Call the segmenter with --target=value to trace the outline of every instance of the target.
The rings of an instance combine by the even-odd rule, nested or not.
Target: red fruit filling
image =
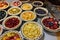
[[[56,19],[52,18],[48,17],[50,18],[47,18],[42,21],[45,26],[51,29],[55,29],[59,28],[58,21]]]
[[[21,39],[20,38],[18,34],[13,35],[15,36],[8,37],[4,40],[17,40],[17,38]]]
[[[21,2],[17,1],[12,4],[15,6],[17,6],[21,4],[19,3]]]
[[[5,2],[0,2],[0,7],[3,7],[5,5],[9,5]]]
[[[19,23],[20,22],[18,18],[11,18],[7,20],[6,19],[5,25],[6,27],[11,28],[16,27]]]

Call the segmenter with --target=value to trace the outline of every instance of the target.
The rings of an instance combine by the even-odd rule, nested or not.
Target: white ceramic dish
[[[38,16],[44,16],[48,14],[48,10],[46,8],[40,7],[38,7],[34,9],[34,11]],[[36,9],[41,9],[45,11],[47,13],[43,14],[39,14],[35,12]]]
[[[21,28],[21,32],[24,38],[26,38],[28,40],[36,40],[40,39],[43,35],[43,29],[41,25],[36,22],[33,21],[29,21],[29,22],[24,23]],[[29,23],[36,23],[40,29],[41,34],[40,35],[39,37],[34,37],[36,38],[31,39],[27,37],[26,36],[23,32],[22,30],[23,30],[24,25],[28,24]]]
[[[31,21],[35,19],[36,19],[36,15],[37,14],[31,11],[25,11],[21,13],[20,18],[24,21]],[[26,20],[23,18],[22,17],[23,14],[27,12],[32,12],[35,16],[34,18],[30,20]]]
[[[21,25],[22,21],[18,16],[9,16],[11,17],[7,17],[3,22],[4,23],[2,23],[4,28],[8,30],[12,30],[17,28]],[[20,22],[19,23],[19,24],[12,28],[9,28],[5,26],[5,22],[9,19],[14,17],[14,18],[18,18]]]
[[[17,15],[21,13],[22,11],[22,9],[18,7],[13,7],[11,8],[7,11],[9,15]],[[12,8],[17,8],[21,11],[15,14],[9,12],[9,10],[14,9]]]
[[[59,32],[60,28],[60,27],[55,30],[53,30],[45,26],[42,22],[44,19],[51,17],[52,18],[51,16],[45,16],[47,17],[43,17],[41,21],[42,25],[44,29],[50,32]]]

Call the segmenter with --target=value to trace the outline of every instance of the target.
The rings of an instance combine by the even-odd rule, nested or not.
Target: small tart
[[[34,7],[32,5],[28,3],[25,3],[20,7],[24,10],[30,10]]]
[[[34,9],[34,12],[39,16],[44,16],[48,14],[48,10],[46,8],[40,7],[38,7]]]
[[[58,21],[52,17],[48,16],[47,16],[43,18],[42,18],[41,22],[44,28],[45,29],[50,32],[59,32],[60,27],[59,26]]]
[[[0,36],[2,34],[3,30],[3,26],[1,24],[0,26]]]
[[[43,2],[41,1],[35,1],[31,4],[36,7],[41,6],[43,6]]]
[[[15,0],[17,1],[12,1],[11,6],[21,6],[23,4],[21,3],[23,2],[19,1]]]
[[[13,7],[9,9],[8,12],[9,15],[17,15],[21,13],[22,11],[22,9],[18,7]]]
[[[22,38],[21,34],[17,31],[9,31],[5,32],[1,37],[0,40],[22,40]]]
[[[0,10],[0,21],[4,20],[7,16],[7,12],[4,10]]]
[[[9,3],[5,1],[0,1],[0,9],[5,9],[9,7]]]
[[[21,24],[22,21],[21,20],[18,16],[11,16],[7,18],[3,21],[3,26],[8,30],[12,29],[11,30],[18,28]]]
[[[29,22],[28,22],[24,24],[23,25],[21,29],[23,36],[27,39],[32,40],[33,38],[33,40],[41,38],[43,34],[42,30],[42,26],[40,25],[36,22],[31,21]]]
[[[34,12],[30,11],[24,11],[23,14],[22,12],[20,16],[22,20],[27,21],[31,21],[35,19],[36,18],[36,14]]]

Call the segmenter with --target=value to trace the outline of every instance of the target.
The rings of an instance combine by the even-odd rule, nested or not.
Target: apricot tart
[[[0,10],[0,21],[4,20],[7,16],[7,12],[4,10]]]
[[[20,14],[22,15],[20,15],[22,20],[27,21],[31,21],[35,19],[36,18],[36,14],[34,12],[30,11],[24,11],[24,12]]]
[[[17,32],[19,31],[9,31],[5,32],[1,37],[0,40],[22,40],[22,37],[20,33]]]
[[[9,15],[17,15],[21,13],[22,11],[22,9],[18,7],[13,7],[9,9],[8,12]]]
[[[43,23],[41,24],[45,25],[43,27],[47,30],[53,32],[58,32],[59,30],[59,25],[57,20],[52,17],[44,17],[41,22]]]
[[[5,9],[9,7],[9,3],[5,1],[0,1],[0,9]]]
[[[6,29],[10,30],[11,29],[15,29],[20,26],[22,21],[21,20],[18,16],[11,16],[7,18],[3,21],[3,25]]]
[[[34,7],[32,5],[28,3],[25,3],[20,7],[24,10],[30,10]]]
[[[26,39],[30,40],[34,39],[33,40],[41,38],[43,33],[42,30],[42,26],[40,25],[36,22],[30,21],[32,22],[28,22],[24,24],[23,25],[21,29],[23,35]]]

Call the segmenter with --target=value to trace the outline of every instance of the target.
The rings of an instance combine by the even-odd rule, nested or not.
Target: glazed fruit
[[[6,16],[7,18],[7,14],[6,11],[2,10],[0,10],[0,21],[2,21]]]
[[[46,8],[40,7],[38,7],[34,9],[34,12],[39,16],[46,16],[48,14],[48,10]]]
[[[36,9],[35,12],[39,14],[45,14],[47,12],[41,9]]]
[[[6,12],[1,10],[0,11],[0,20],[4,18],[6,16]]]
[[[30,11],[26,11],[22,13],[21,16],[21,17],[24,21],[28,21],[33,20],[36,18],[36,14],[34,12]]]
[[[24,10],[31,10],[33,7],[31,4],[27,3],[24,4],[20,7]]]
[[[45,19],[41,22],[46,26],[46,27],[50,29],[55,30],[59,28],[58,21],[55,19],[50,17]]]
[[[17,18],[12,18],[8,19],[5,23],[6,27],[12,28],[13,27],[14,27],[19,24],[19,19]]]
[[[10,5],[8,3],[4,1],[0,1],[0,9],[4,9],[8,7]]]
[[[17,15],[21,13],[22,9],[18,7],[13,7],[9,9],[8,12],[9,15]]]
[[[22,40],[21,35],[17,33],[15,32],[17,31],[12,31],[10,32],[11,31],[8,32],[3,35],[1,40]]]
[[[29,22],[25,24],[24,24],[22,28],[22,32],[25,38],[26,37],[28,39],[35,39],[41,36],[42,34],[42,30],[40,26],[41,25],[36,24],[38,23],[33,22]]]
[[[3,22],[4,27],[7,29],[15,29],[20,26],[21,22],[21,19],[17,16],[11,16],[7,18],[3,21]]]
[[[19,6],[23,3],[20,1],[13,1],[11,5],[14,6]]]

